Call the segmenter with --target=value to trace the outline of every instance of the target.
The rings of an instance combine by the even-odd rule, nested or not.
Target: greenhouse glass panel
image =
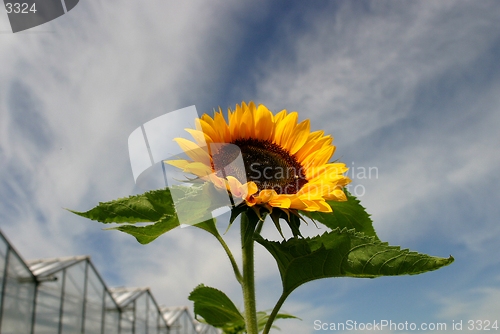
[[[152,297],[148,294],[148,318],[147,322],[148,326],[148,334],[157,334],[159,329],[159,328],[163,327],[165,328],[166,327],[164,322],[159,322],[163,319],[160,318],[160,314],[157,306]]]
[[[35,334],[53,334],[58,332],[60,313],[62,292],[63,272],[61,271],[50,276],[50,278],[39,283],[38,288],[36,305],[35,326]]]
[[[3,280],[4,280],[5,262],[6,264],[7,250],[8,246],[7,242],[0,233],[0,304],[1,306],[2,298],[2,291],[4,283]]]
[[[175,315],[172,324],[171,324],[169,333],[176,334],[196,334],[196,330],[193,322],[186,309],[174,311]]]
[[[85,271],[86,261],[81,261],[65,269],[63,300],[62,333],[81,333],[82,329],[82,323],[84,300]]]
[[[186,333],[187,334],[186,321],[185,316],[184,318],[184,313],[181,313],[177,318],[174,323],[173,326],[178,329],[177,330],[176,334],[182,334]]]
[[[105,288],[94,269],[88,262],[87,264],[87,285],[86,294],[87,292],[85,307],[85,328],[84,326],[85,333],[93,334],[94,333],[101,333],[104,304],[104,298]]]
[[[183,334],[197,334],[195,326],[192,319],[186,309],[186,311],[183,312],[181,316],[182,320]]]
[[[169,334],[171,333],[167,330],[169,329],[163,326],[160,327],[158,327],[158,334]]]
[[[105,290],[105,317],[104,326],[106,334],[119,334],[120,318],[120,312],[117,306],[113,300],[110,293]]]
[[[16,253],[0,231],[0,334],[183,334],[198,334],[192,317],[186,307],[159,307],[148,288],[141,287],[127,288],[129,287],[108,288],[91,262],[89,256],[78,256],[33,260],[27,263]],[[220,333],[216,330],[205,333]]]
[[[134,311],[135,311],[134,307],[134,303],[130,303],[126,311],[121,312],[121,318],[120,325],[121,329],[120,334],[135,334],[134,331]]]
[[[5,290],[3,291],[2,310],[0,310],[1,322],[0,333],[6,334],[31,333],[35,291],[36,286],[34,277],[29,269],[26,265],[12,249],[8,247],[6,262],[4,266],[4,273],[6,273],[3,281]]]
[[[147,306],[148,298],[147,300],[148,294],[146,293],[142,293],[135,301],[135,330],[134,334],[146,334],[147,332]]]
[[[171,334],[181,334],[182,332],[182,328],[181,324],[176,321],[171,326],[170,324],[170,329],[168,333]]]

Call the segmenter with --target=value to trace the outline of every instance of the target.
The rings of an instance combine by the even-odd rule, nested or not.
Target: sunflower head
[[[344,174],[347,170],[345,164],[337,162],[329,162],[334,153],[333,138],[322,131],[311,132],[309,119],[298,123],[298,113],[283,110],[274,115],[266,106],[243,102],[233,110],[229,109],[226,121],[220,108],[212,117],[206,114],[196,121],[196,129],[185,129],[193,136],[194,142],[179,137],[175,139],[191,160],[175,160],[167,162],[213,184],[218,188],[229,192],[232,197],[240,201],[237,211],[241,211],[251,208],[260,218],[263,213],[270,213],[274,221],[284,218],[290,224],[299,221],[290,217],[298,217],[301,211],[309,212],[313,211],[328,212],[333,211],[327,201],[343,201],[347,199],[342,188],[351,181]]]

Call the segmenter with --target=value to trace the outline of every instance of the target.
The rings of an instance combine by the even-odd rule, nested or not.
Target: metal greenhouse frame
[[[168,308],[159,306],[148,288],[108,288],[92,263],[89,256],[79,256],[28,261],[23,260],[0,230],[0,334],[77,334],[176,334],[221,333],[216,328],[195,322],[186,307],[178,308]]]

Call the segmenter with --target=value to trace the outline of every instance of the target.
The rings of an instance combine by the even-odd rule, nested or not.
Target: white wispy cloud
[[[392,2],[369,2],[364,9],[353,3],[344,3],[335,12],[327,10],[303,20],[309,23],[309,29],[297,28],[293,21],[285,22],[280,37],[293,46],[287,58],[278,50],[263,64],[258,90],[259,99],[267,102],[277,109],[285,107],[302,112],[302,117],[311,117],[314,128],[325,129],[336,137],[338,148],[337,157],[345,161],[352,168],[373,166],[378,169],[379,178],[374,180],[354,180],[368,188],[362,200],[376,219],[390,222],[378,224],[384,234],[400,234],[402,228],[409,234],[416,230],[427,231],[429,226],[407,226],[395,218],[419,203],[446,196],[465,187],[473,187],[479,179],[489,178],[498,164],[500,157],[494,151],[498,136],[495,126],[498,122],[498,75],[491,80],[474,78],[482,75],[481,63],[499,37],[498,8],[490,2],[470,3],[445,1],[436,3],[399,4]],[[435,97],[425,90],[427,86],[436,87]],[[446,82],[451,74],[454,82]]]
[[[164,2],[145,4],[130,2],[83,3],[63,17],[40,27],[53,33],[2,35],[0,57],[6,65],[0,69],[1,132],[2,228],[27,258],[91,253],[104,272],[108,266],[120,272],[123,284],[148,285],[149,278],[169,271],[165,283],[156,277],[152,291],[168,291],[158,301],[186,304],[187,290],[192,289],[207,274],[209,260],[196,257],[190,230],[183,230],[172,248],[165,239],[152,247],[140,251],[132,237],[104,232],[98,235],[99,224],[86,222],[62,208],[86,210],[98,202],[129,195],[134,188],[128,157],[127,137],[135,128],[155,117],[197,101],[197,94],[210,94],[221,73],[225,61],[231,57],[228,44],[239,38],[239,29],[230,29],[237,24],[234,13],[257,14],[266,7],[255,4],[190,3]],[[215,269],[227,264],[217,251],[218,246],[207,241],[205,254],[219,254],[212,262]],[[158,253],[167,252],[179,260],[169,262],[148,252],[163,243],[167,244]],[[216,270],[216,276],[223,281],[227,274]],[[89,235],[108,244],[96,243]]]
[[[200,282],[220,288],[232,297],[240,295],[227,259],[213,238],[193,228],[174,230],[146,247],[137,244],[132,237],[112,231],[100,231],[101,224],[86,222],[62,209],[67,208],[86,210],[98,202],[129,195],[134,189],[127,148],[127,136],[141,124],[167,112],[193,104],[224,106],[234,101],[214,101],[214,96],[228,98],[221,87],[234,87],[234,91],[255,91],[255,99],[275,110],[285,108],[299,111],[302,118],[311,118],[313,129],[322,129],[336,137],[337,156],[349,165],[354,160],[357,166],[377,166],[380,177],[370,180],[354,180],[367,188],[363,203],[373,215],[379,234],[396,241],[423,241],[431,230],[449,231],[448,244],[465,244],[468,251],[480,253],[493,249],[493,241],[500,233],[494,222],[495,205],[481,201],[478,192],[483,190],[495,199],[496,192],[487,180],[495,179],[499,158],[495,144],[500,140],[497,129],[499,73],[483,68],[493,56],[500,35],[499,6],[492,1],[465,2],[449,1],[404,3],[379,1],[366,3],[340,2],[319,10],[309,9],[303,14],[294,11],[283,17],[265,3],[188,2],[86,2],[57,20],[38,28],[46,33],[0,34],[0,199],[1,227],[26,258],[91,253],[98,267],[113,284],[149,285],[160,303],[185,304],[189,291]],[[299,293],[285,304],[285,310],[304,318],[302,323],[282,321],[283,332],[311,332],[314,319],[330,319],[339,309],[319,304]],[[231,69],[247,67],[236,58],[247,48],[260,47],[245,44],[248,23],[265,19],[278,21],[272,40],[252,66],[231,79]],[[280,294],[275,261],[256,245],[260,306],[268,309]],[[444,309],[443,318],[454,314],[476,316],[471,310],[485,308],[494,301],[485,296],[472,306],[459,297],[442,304],[464,305],[461,310]],[[478,213],[484,204],[489,208],[474,228],[460,217],[466,211],[459,200],[467,200]],[[238,249],[238,227],[234,225],[226,236],[231,248]],[[432,217],[442,217],[445,210],[448,219],[435,227]],[[271,238],[280,239],[271,225],[263,231]],[[316,234],[316,228],[311,224],[305,234]],[[340,283],[340,291],[353,288],[348,284]]]
[[[500,159],[495,146],[500,138],[496,129],[498,122],[498,70],[489,68],[498,52],[493,48],[499,37],[497,16],[500,8],[490,2],[473,3],[453,2],[398,4],[391,2],[369,2],[364,10],[351,3],[344,3],[335,12],[326,10],[305,20],[311,29],[295,26],[293,21],[285,22],[280,36],[291,52],[285,56],[279,48],[263,63],[257,97],[277,110],[284,107],[301,112],[302,117],[312,117],[313,128],[326,130],[335,136],[338,147],[337,156],[350,166],[351,159],[356,162],[355,166],[376,166],[379,173],[378,179],[354,181],[364,186],[366,193],[361,199],[372,215],[376,228],[383,239],[399,243],[419,241],[424,244],[430,235],[443,235],[447,245],[464,245],[472,252],[495,252],[499,249],[494,243],[500,234],[495,218],[498,213],[489,203],[499,197],[495,193],[496,173]],[[492,265],[490,257],[477,258],[477,270]],[[469,212],[476,213],[476,221],[462,218]],[[466,279],[464,284],[475,284]]]

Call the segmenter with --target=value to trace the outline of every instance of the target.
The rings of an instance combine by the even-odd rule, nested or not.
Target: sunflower
[[[282,211],[289,217],[290,212],[297,215],[301,211],[332,212],[331,208],[327,201],[347,201],[343,187],[352,181],[343,174],[348,170],[344,163],[330,161],[336,148],[332,144],[333,138],[322,131],[310,132],[310,120],[304,120],[298,124],[298,113],[283,110],[275,115],[265,106],[242,102],[241,106],[237,104],[234,112],[229,108],[226,122],[221,109],[212,116],[205,114],[196,121],[196,129],[185,129],[194,138],[194,142],[183,138],[174,139],[192,160],[172,160],[168,163],[213,184],[218,188],[229,192],[233,197],[241,199],[241,206],[251,207],[260,217],[262,209],[273,214],[273,209]],[[231,164],[240,153],[244,167]]]

